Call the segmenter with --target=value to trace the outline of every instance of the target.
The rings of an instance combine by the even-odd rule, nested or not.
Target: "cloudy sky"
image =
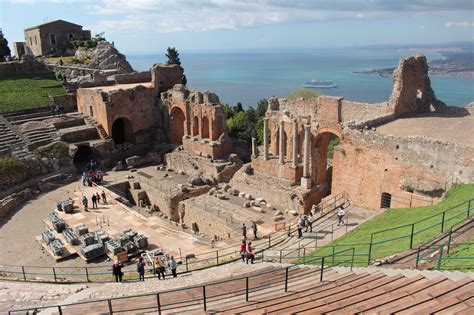
[[[356,46],[387,44],[414,44],[474,40],[474,0],[253,0],[52,0],[0,0],[0,26],[10,42],[23,40],[23,28],[45,22],[60,19],[83,25],[94,33],[105,32],[107,38],[114,41],[123,52],[159,52],[170,46],[175,46],[182,50],[226,49],[306,48]]]

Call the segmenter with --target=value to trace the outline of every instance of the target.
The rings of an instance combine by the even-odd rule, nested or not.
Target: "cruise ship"
[[[303,87],[314,88],[337,88],[337,86],[333,81],[327,80],[311,80],[304,82]]]

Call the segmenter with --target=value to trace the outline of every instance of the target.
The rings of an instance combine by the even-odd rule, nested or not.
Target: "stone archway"
[[[315,147],[313,148],[313,152],[314,156],[312,160],[314,164],[313,172],[315,184],[327,188],[327,193],[324,195],[328,195],[331,193],[333,164],[332,164],[334,148],[336,146],[339,144],[341,139],[339,135],[334,132],[328,131],[324,131],[317,134],[315,141]]]
[[[73,161],[74,165],[75,165],[78,172],[82,172],[86,167],[87,163],[94,157],[92,150],[92,148],[88,145],[90,144],[78,144],[77,146],[77,150],[74,156]]]
[[[201,121],[201,138],[206,139],[206,138],[210,138],[209,119],[205,116],[204,116]]]
[[[170,132],[169,137],[171,142],[173,143],[177,143],[182,144],[182,139],[185,134],[185,120],[186,122],[185,116],[182,110],[178,107],[174,107],[171,111],[170,116]]]
[[[198,136],[199,134],[199,120],[197,116],[195,116],[193,120],[193,136]]]
[[[112,138],[113,138],[116,145],[118,144],[122,144],[126,142],[130,143],[134,143],[135,141],[133,131],[133,126],[130,120],[126,118],[120,117],[122,118],[118,118],[113,122],[112,127]]]

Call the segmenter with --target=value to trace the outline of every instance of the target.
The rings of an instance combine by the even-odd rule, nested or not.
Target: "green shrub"
[[[297,100],[297,99],[302,97],[305,99],[314,99],[323,94],[319,92],[309,88],[300,88],[288,94],[287,99],[290,100]]]
[[[56,142],[54,143],[40,147],[34,150],[35,155],[39,157],[51,157],[56,158],[60,160],[68,160],[72,158],[69,154],[69,145],[64,142]]]
[[[28,176],[28,169],[24,163],[16,157],[12,156],[5,156],[0,158],[0,176],[2,179],[2,184],[7,186],[16,184],[25,180]]]

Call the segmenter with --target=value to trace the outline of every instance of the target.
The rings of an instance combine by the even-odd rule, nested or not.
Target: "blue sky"
[[[94,34],[102,32],[124,52],[157,52],[165,50],[169,46],[174,46],[181,50],[231,49],[306,48],[359,46],[385,44],[416,44],[439,43],[451,41],[469,41],[474,39],[474,0],[306,0],[129,0],[84,0],[80,1],[60,0],[0,0],[0,26],[10,43],[23,40],[23,29],[47,21],[62,19],[82,25]]]

